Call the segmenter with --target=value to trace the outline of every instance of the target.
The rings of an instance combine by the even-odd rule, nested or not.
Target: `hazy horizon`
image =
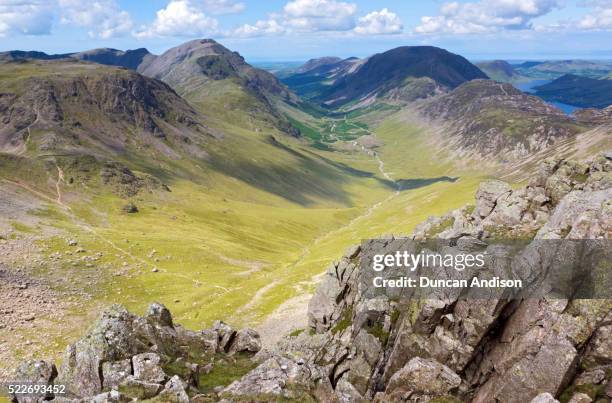
[[[573,59],[600,60],[612,58],[612,2],[604,0],[503,0],[442,1],[407,3],[398,1],[336,0],[275,0],[264,2],[249,0],[156,0],[138,4],[124,0],[38,0],[29,2],[12,2],[0,4],[0,50],[35,50],[50,53],[65,53],[104,47],[126,50],[145,47],[155,55],[193,38],[213,38],[252,61],[300,61],[327,55],[364,57],[403,45],[429,45],[443,48],[472,60],[502,60]]]

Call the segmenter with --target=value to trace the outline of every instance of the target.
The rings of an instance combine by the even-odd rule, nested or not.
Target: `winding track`
[[[312,251],[312,249],[323,241],[333,237],[337,234],[348,229],[358,222],[372,215],[374,211],[400,194],[400,186],[393,178],[391,174],[385,170],[385,166],[384,162],[380,157],[377,152],[366,149],[362,144],[361,148],[363,152],[374,157],[378,164],[378,169],[382,177],[394,184],[395,190],[391,195],[369,207],[364,213],[352,219],[346,224],[316,238],[308,245],[303,248],[298,258],[284,269],[289,270],[299,265],[305,260]],[[257,291],[253,299],[239,309],[238,312],[242,314],[254,308],[263,295],[278,285],[279,281],[275,280],[266,286]],[[271,314],[277,317],[279,321],[296,319],[294,318],[284,318],[282,313],[278,310]],[[284,306],[282,311],[288,311],[299,310],[297,306]],[[297,304],[305,303],[300,299],[293,298]],[[374,133],[368,129],[366,129],[369,135],[374,136]],[[363,129],[347,121],[346,123],[350,124],[360,129]]]

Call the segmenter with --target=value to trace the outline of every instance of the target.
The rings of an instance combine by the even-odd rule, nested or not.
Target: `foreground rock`
[[[108,310],[83,339],[68,348],[62,367],[56,372],[52,363],[38,362],[26,363],[17,370],[18,380],[67,384],[73,400],[54,399],[58,401],[85,401],[114,402],[149,399],[159,402],[245,401],[398,402],[450,402],[499,403],[609,402],[612,394],[612,299],[579,299],[545,296],[517,299],[495,296],[485,299],[467,299],[451,292],[422,299],[403,293],[393,297],[367,292],[359,262],[388,247],[414,240],[436,238],[442,246],[469,250],[486,247],[494,239],[524,239],[532,262],[542,261],[547,251],[536,242],[546,239],[612,239],[612,157],[601,156],[587,163],[560,160],[546,161],[528,186],[517,190],[500,181],[484,181],[477,192],[475,206],[455,210],[443,217],[432,217],[416,228],[411,240],[392,238],[367,242],[349,249],[341,259],[330,266],[309,305],[309,329],[302,334],[284,337],[275,347],[262,350],[259,335],[251,329],[235,330],[223,322],[216,322],[212,328],[194,332],[175,325],[169,312],[162,305],[153,304],[142,318],[117,305]],[[220,367],[231,368],[236,379],[214,388],[214,393],[202,386]]]
[[[360,260],[389,246],[404,240],[391,238],[384,242],[371,242],[350,249],[343,258],[329,267],[309,306],[309,325],[314,335],[303,334],[286,339],[271,351],[260,352],[261,365],[225,390],[226,397],[262,395],[293,397],[296,390],[314,400],[346,402],[423,402],[470,401],[478,403],[493,402],[526,402],[587,401],[609,401],[612,388],[610,377],[612,365],[612,300],[548,299],[462,299],[452,295],[431,299],[392,298],[368,293],[361,281]],[[549,239],[612,238],[612,160],[604,155],[586,163],[560,160],[546,161],[528,186],[515,190],[502,181],[483,182],[477,192],[475,206],[459,209],[439,218],[432,217],[415,229],[413,240],[448,239],[461,248],[481,247],[494,239]],[[533,247],[531,253],[542,254],[543,250]]]
[[[211,391],[199,389],[200,380],[213,370],[217,360],[229,359],[231,355],[247,354],[251,356],[261,348],[258,334],[252,329],[233,330],[229,325],[219,322],[211,329],[192,331],[175,324],[169,311],[161,304],[153,303],[143,317],[130,313],[123,306],[115,305],[106,310],[83,338],[67,348],[61,367],[58,372],[53,363],[43,361],[25,362],[15,372],[15,381],[52,385],[66,385],[67,394],[55,396],[51,394],[15,398],[19,402],[29,402],[47,400],[66,402],[118,402],[156,398],[160,402],[189,402],[194,395],[207,396]],[[234,335],[228,340],[227,333]]]

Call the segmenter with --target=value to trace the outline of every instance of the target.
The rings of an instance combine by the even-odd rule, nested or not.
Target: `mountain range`
[[[487,77],[484,73],[464,58],[442,49],[428,46],[406,46],[393,49],[362,60],[355,58],[341,60],[325,58],[321,61],[310,61],[305,70],[294,76],[285,78],[284,82],[291,87],[297,85],[302,94],[312,92],[309,97],[329,107],[337,107],[349,104],[364,106],[372,103],[378,98],[407,87],[412,99],[423,98],[434,94],[437,87],[444,89],[452,89],[469,80]],[[432,79],[435,84],[434,86],[427,85]]]
[[[554,224],[553,209],[567,205],[560,199],[570,192],[592,191],[608,183],[609,156],[588,164],[564,162],[570,156],[581,159],[611,148],[612,114],[609,108],[589,108],[567,115],[538,96],[522,92],[501,79],[514,82],[543,63],[515,65],[499,62],[476,65],[460,55],[432,46],[404,46],[364,58],[324,57],[272,73],[251,66],[241,55],[210,39],[197,39],[153,55],[145,49],[128,50],[102,49],[55,55],[34,51],[8,51],[0,55],[0,306],[12,306],[0,316],[0,329],[11,329],[0,346],[0,384],[10,378],[8,371],[28,354],[58,358],[61,348],[83,332],[88,318],[115,301],[139,311],[153,301],[164,302],[187,328],[170,326],[168,311],[157,303],[143,319],[116,308],[102,323],[129,322],[146,333],[136,352],[157,354],[167,347],[173,362],[163,362],[164,373],[199,374],[188,393],[214,394],[256,367],[249,357],[234,353],[256,351],[257,338],[251,328],[235,332],[218,318],[246,326],[257,326],[270,340],[295,331],[308,338],[305,298],[320,280],[321,268],[339,257],[351,244],[390,233],[407,234],[429,222],[428,232],[469,229],[474,238],[490,234],[485,217],[511,220],[499,230],[528,237],[547,220]],[[386,330],[397,329],[391,311],[373,320],[367,334],[349,335],[350,322],[360,309],[352,291],[345,292],[326,280],[316,299],[334,311],[332,320],[312,309],[313,329],[338,348],[319,370],[329,364],[330,393],[374,393],[378,387],[366,381],[375,363],[399,356],[385,341],[367,366],[363,355],[349,356],[337,338],[367,348],[375,334],[386,340]],[[89,341],[106,343],[104,324],[67,352],[62,377],[85,373],[97,382],[82,397],[105,389],[104,381],[121,365],[131,374],[135,350],[121,356],[122,364],[109,363]],[[214,342],[214,362],[197,354],[178,359],[185,341],[201,347]],[[482,181],[501,177],[510,184],[493,182],[477,193],[478,209],[458,208],[471,201]],[[160,329],[168,330],[163,346],[148,343]],[[330,272],[344,285],[352,283],[335,264]],[[162,384],[145,385],[147,397],[161,393]],[[356,248],[340,264],[355,268]],[[508,318],[500,312],[487,323],[504,324]],[[435,349],[439,340],[424,337],[424,347]],[[534,176],[541,182],[513,191]],[[281,366],[271,363],[274,374],[286,375]],[[569,77],[575,86],[592,83]],[[287,363],[299,374],[302,364]],[[201,332],[182,331],[212,325]],[[489,340],[499,340],[496,327]],[[471,347],[491,345],[486,340]]]
[[[582,107],[604,108],[612,104],[612,80],[608,79],[598,79],[570,74],[566,74],[549,83],[535,87],[535,94],[547,100],[561,102]]]
[[[250,102],[253,108],[252,115],[263,116],[289,132],[297,133],[283,117],[277,113],[272,105],[274,96],[289,102],[294,102],[290,92],[271,74],[263,70],[253,68],[238,54],[230,51],[213,40],[195,40],[169,50],[159,56],[153,55],[145,49],[122,51],[106,48],[74,53],[49,55],[41,52],[12,51],[0,53],[0,60],[10,61],[31,59],[44,60],[77,59],[101,64],[128,68],[148,77],[159,79],[169,84],[180,94],[188,89],[194,90],[207,81],[216,81],[227,80],[240,87],[249,99],[242,102]]]
[[[519,73],[516,68],[506,61],[502,60],[496,60],[492,61],[479,62],[475,64],[492,79],[496,81],[507,83],[517,82],[527,80],[528,78]]]

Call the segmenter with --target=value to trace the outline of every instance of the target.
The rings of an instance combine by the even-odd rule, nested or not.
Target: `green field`
[[[205,93],[195,91],[182,94],[209,117],[210,127],[225,134],[221,140],[211,142],[201,160],[160,157],[153,161],[132,157],[122,161],[137,174],[160,177],[171,191],[143,191],[132,197],[121,197],[95,180],[89,181],[85,190],[78,182],[58,182],[54,164],[63,168],[66,178],[80,175],[71,158],[59,156],[40,158],[34,170],[18,170],[23,164],[6,156],[0,158],[0,171],[5,179],[32,182],[48,202],[46,206],[31,212],[38,220],[39,228],[51,228],[55,234],[38,242],[50,264],[36,268],[36,275],[55,280],[57,290],[62,291],[62,284],[79,286],[92,298],[83,298],[64,321],[51,326],[45,337],[53,342],[39,342],[35,332],[21,334],[31,340],[40,355],[57,356],[67,343],[77,339],[92,316],[111,303],[122,303],[135,312],[142,312],[151,301],[166,303],[178,322],[190,328],[203,328],[220,318],[236,325],[257,325],[287,299],[313,290],[317,283],[312,280],[349,247],[362,239],[391,233],[406,234],[430,215],[439,215],[470,202],[482,174],[461,171],[431,146],[427,129],[413,124],[395,107],[378,106],[358,113],[317,116],[292,107],[283,111],[304,134],[299,140],[278,132],[263,115],[239,112],[256,106],[254,99],[229,82],[218,82],[207,88]],[[372,133],[381,143],[368,152],[358,148],[341,147]],[[30,226],[14,222],[13,229],[24,236],[34,231]],[[84,252],[76,256],[66,240],[76,238]],[[122,210],[128,201],[137,206],[139,213],[127,214]],[[62,205],[56,202],[56,181],[60,187]],[[16,360],[26,352],[15,351]]]

